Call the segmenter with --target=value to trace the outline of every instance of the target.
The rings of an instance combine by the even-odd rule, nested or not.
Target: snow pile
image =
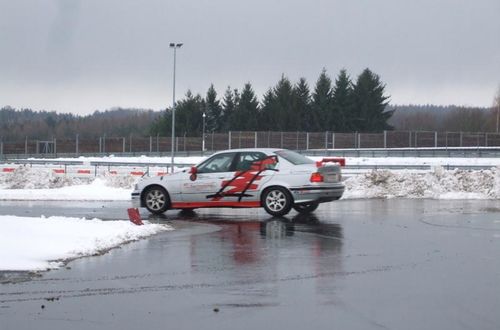
[[[11,173],[0,176],[0,187],[8,189],[28,189],[51,188],[57,188],[82,183],[82,179],[74,179],[64,176],[56,175],[53,170],[46,168],[34,168],[27,166],[19,166]]]
[[[105,186],[117,188],[132,188],[140,179],[140,177],[134,176],[123,176],[113,175],[106,172],[96,178],[92,176],[88,178],[74,177],[56,174],[52,169],[37,167],[21,166],[16,168],[12,173],[8,173],[0,176],[0,188],[7,189],[50,189],[78,185],[87,185],[91,184],[96,180],[101,180]]]
[[[61,267],[65,260],[99,254],[125,243],[143,238],[165,230],[172,230],[173,228],[167,225],[145,223],[143,226],[137,226],[127,221],[104,221],[97,219],[90,220],[77,218],[56,217],[42,218],[7,216],[0,216],[0,270],[42,270]]]
[[[459,170],[445,170],[441,167],[435,167],[432,172],[422,173],[414,173],[406,171],[398,172],[383,170],[375,170],[368,173],[348,178],[345,182],[346,186],[346,191],[343,197],[344,199],[355,198],[391,198],[395,197],[414,198],[453,199],[500,199],[500,168],[494,168],[491,170],[473,171]]]
[[[106,174],[100,177],[99,178],[103,181],[106,186],[118,188],[133,188],[136,183],[141,179],[141,177],[135,176],[128,176],[118,175]]]

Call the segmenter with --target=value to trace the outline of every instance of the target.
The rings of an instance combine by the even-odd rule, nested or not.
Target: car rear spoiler
[[[324,164],[329,163],[337,163],[341,166],[344,167],[346,162],[345,163],[345,158],[335,157],[331,158],[324,158],[320,161],[318,161],[317,160],[316,165],[318,168],[324,166]]]

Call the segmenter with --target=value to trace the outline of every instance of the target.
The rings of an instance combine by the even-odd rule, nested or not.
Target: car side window
[[[264,153],[260,152],[240,152],[237,157],[235,168],[236,171],[242,171],[249,170],[254,162],[263,159],[267,157]]]
[[[198,168],[198,173],[212,173],[225,172],[229,172],[235,155],[235,153],[225,153],[217,155],[210,158],[206,161],[201,164]]]

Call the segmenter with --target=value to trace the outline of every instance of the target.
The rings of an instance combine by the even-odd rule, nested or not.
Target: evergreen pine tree
[[[236,106],[236,102],[234,94],[232,89],[228,86],[225,92],[222,103],[222,107],[223,113],[222,111],[221,126],[221,131],[225,132],[229,131],[233,129],[231,125],[233,121],[233,118]]]
[[[291,82],[283,75],[282,77],[273,90],[274,98],[272,109],[272,114],[273,130],[282,131],[298,130],[299,115],[293,107],[293,90]]]
[[[371,71],[367,68],[358,76],[357,81],[353,89],[353,110],[355,127],[352,129],[365,132],[381,132],[379,131],[394,129],[387,122],[392,115],[394,111],[386,111],[389,97],[384,95],[385,86],[380,80],[379,76]]]
[[[332,100],[333,96],[332,87],[332,83],[331,79],[327,74],[325,69],[323,69],[316,83],[315,89],[312,98],[312,108],[313,120],[310,124],[312,130],[317,131],[325,131],[332,130],[332,128],[328,126],[328,122],[329,114],[332,110]]]
[[[169,134],[171,131],[172,115],[171,108],[167,108],[152,124],[149,130],[149,135],[171,136]]]
[[[331,115],[328,120],[329,124],[333,131],[342,132],[348,132],[354,127],[353,120],[354,120],[352,110],[352,83],[345,69],[342,69],[336,79],[333,91],[333,102]]]
[[[268,130],[270,131],[275,129],[275,126],[273,112],[273,108],[275,104],[274,93],[272,88],[269,88],[263,97],[259,119],[259,130]]]
[[[207,94],[205,99],[206,113],[206,132],[219,132],[222,127],[222,122],[223,110],[219,100],[217,98],[217,93],[214,87],[212,83],[209,89],[208,88]]]
[[[314,122],[311,106],[311,97],[309,87],[305,79],[306,78],[300,78],[298,83],[294,86],[293,91],[293,107],[298,114],[298,125],[297,130],[311,131],[315,128],[310,124]]]
[[[234,113],[233,120],[234,118],[233,124],[234,130],[257,130],[258,126],[259,104],[255,93],[252,88],[250,83],[246,83],[240,95],[234,96],[238,100],[236,108]]]
[[[195,96],[188,90],[185,98],[177,103],[176,108],[176,135],[179,136],[185,135],[188,136],[200,136],[202,132],[202,116],[203,110],[205,106],[205,102],[203,98],[198,94]]]

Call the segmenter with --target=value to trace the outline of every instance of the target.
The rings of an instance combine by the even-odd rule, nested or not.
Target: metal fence
[[[335,149],[400,148],[495,147],[500,147],[500,134],[488,132],[439,132],[417,131],[388,131],[377,133],[295,132],[268,132],[231,131],[227,133],[209,133],[201,137],[190,137],[182,136],[175,139],[175,151],[185,153],[194,152],[198,154],[202,152],[203,138],[206,152],[228,149],[255,147],[285,148],[295,150]],[[23,141],[0,141],[0,158],[15,158],[42,155],[49,157],[59,155],[91,155],[153,153],[158,155],[171,153],[171,138],[159,136],[139,136],[117,137],[82,138],[77,135],[72,139],[64,139],[54,138],[50,141],[27,138]]]

